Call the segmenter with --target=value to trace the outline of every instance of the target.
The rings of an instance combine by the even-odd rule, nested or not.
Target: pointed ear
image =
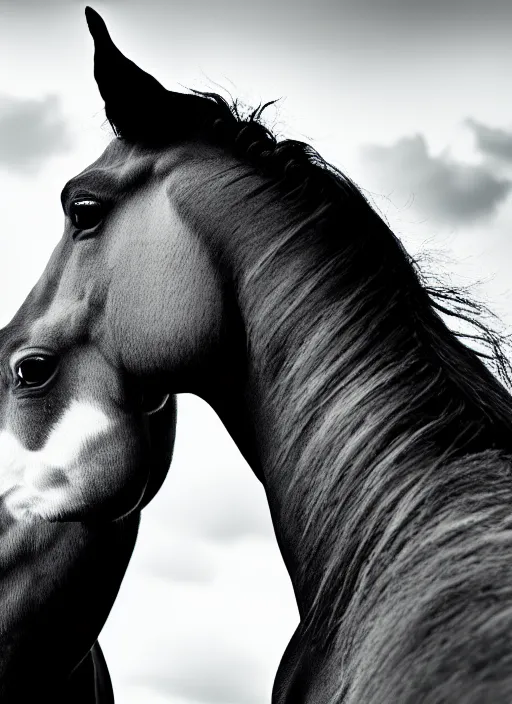
[[[171,142],[180,137],[184,137],[184,132],[205,123],[214,113],[215,104],[206,98],[168,91],[155,79],[122,54],[112,41],[104,21],[98,13],[88,6],[85,11],[87,23],[94,42],[95,49],[94,62],[94,75],[101,95],[105,102],[106,115],[116,133],[130,141],[160,142],[164,141]]]

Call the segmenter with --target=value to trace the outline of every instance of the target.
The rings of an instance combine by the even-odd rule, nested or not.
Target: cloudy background
[[[104,16],[119,47],[170,88],[225,89],[251,104],[281,98],[267,117],[279,135],[308,140],[329,160],[357,180],[412,253],[431,252],[430,267],[449,281],[465,284],[482,281],[475,292],[486,300],[512,331],[512,299],[509,274],[512,258],[512,104],[510,88],[512,5],[508,0],[417,0],[316,0],[202,1],[113,0],[92,3]],[[175,460],[165,486],[144,515],[138,545],[119,597],[101,638],[120,704],[268,704],[277,663],[298,620],[291,587],[276,546],[262,490],[212,411],[195,397],[181,396]],[[97,156],[110,138],[92,75],[92,47],[83,16],[84,3],[73,0],[0,0],[0,326],[8,321],[40,273],[63,228],[58,196],[65,181]]]

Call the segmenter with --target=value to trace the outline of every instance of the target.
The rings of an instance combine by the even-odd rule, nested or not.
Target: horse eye
[[[47,382],[55,373],[57,366],[57,358],[48,356],[34,356],[26,358],[17,364],[15,369],[18,385],[22,387],[34,387],[41,386]]]
[[[87,230],[95,227],[103,219],[103,205],[97,200],[86,198],[82,198],[71,202],[69,216],[74,227],[80,230]]]

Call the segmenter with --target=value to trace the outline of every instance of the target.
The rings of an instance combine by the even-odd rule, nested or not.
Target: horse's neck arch
[[[472,658],[471,624],[463,610],[453,610],[449,602],[461,599],[474,618],[493,612],[491,601],[482,605],[474,594],[501,588],[497,569],[510,573],[507,556],[512,538],[502,531],[503,508],[512,498],[509,482],[512,420],[510,397],[483,366],[443,325],[402,250],[387,228],[350,186],[333,203],[321,203],[302,214],[293,210],[265,177],[228,156],[213,158],[205,146],[203,163],[198,156],[171,173],[168,190],[173,208],[230,275],[223,284],[233,294],[238,323],[224,351],[229,360],[229,343],[242,355],[232,369],[204,381],[196,391],[211,403],[264,483],[278,539],[295,588],[302,619],[276,684],[276,702],[302,696],[305,701],[367,702],[404,701],[420,685],[410,679],[404,665],[421,646],[428,660],[423,691],[458,692],[456,701],[470,700],[476,679],[463,668],[457,672],[457,684],[440,681],[444,657]],[[495,566],[488,526],[503,546]],[[505,603],[500,629],[511,629]],[[383,679],[363,675],[367,662]],[[499,670],[500,664],[489,657],[483,667]],[[502,681],[495,690],[502,693],[508,685]],[[408,635],[419,634],[417,647]]]

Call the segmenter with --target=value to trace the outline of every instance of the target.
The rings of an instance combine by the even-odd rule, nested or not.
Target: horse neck
[[[261,179],[230,166],[225,175],[211,173],[204,190],[195,189],[194,198],[204,206],[195,219],[198,229],[212,232],[231,281],[246,336],[247,372],[245,389],[223,404],[211,403],[264,483],[276,534],[291,577],[302,618],[317,632],[337,636],[346,614],[358,612],[349,605],[364,594],[365,574],[374,585],[396,556],[388,542],[395,534],[409,535],[412,524],[420,532],[418,505],[433,495],[428,514],[431,524],[445,510],[449,499],[474,489],[482,480],[478,462],[458,472],[458,458],[480,452],[491,476],[503,438],[510,435],[511,401],[474,354],[461,345],[429,307],[426,296],[397,241],[367,204],[354,198],[338,208],[322,205],[306,214],[292,211]]]
[[[424,321],[419,320],[414,306],[425,305],[425,295],[399,246],[385,226],[372,237],[385,236],[390,241],[373,254],[364,233],[355,246],[352,233],[330,233],[323,208],[297,220],[274,206],[274,221],[285,225],[271,228],[271,210],[251,223],[239,222],[238,250],[231,252],[238,300],[247,335],[249,355],[249,408],[243,411],[253,424],[262,474],[277,535],[303,614],[315,614],[320,622],[323,609],[331,613],[331,629],[351,597],[368,553],[409,491],[410,504],[399,519],[404,522],[421,494],[430,490],[442,475],[436,471],[464,453],[485,451],[497,442],[490,433],[485,411],[478,407],[488,382],[491,405],[504,404],[500,389],[476,357],[459,343],[432,311],[426,310]],[[477,395],[459,387],[450,370],[459,363],[471,377]],[[369,225],[379,219],[372,213]],[[353,243],[340,244],[342,236]]]

